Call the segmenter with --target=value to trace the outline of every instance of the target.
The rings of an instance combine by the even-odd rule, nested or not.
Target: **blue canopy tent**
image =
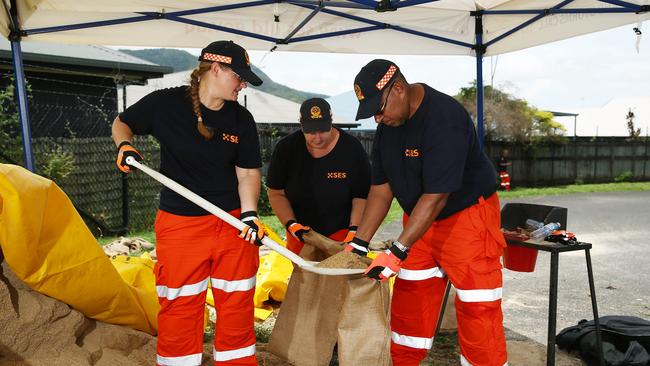
[[[650,0],[413,0],[338,0],[328,1],[306,0],[260,0],[250,1],[194,0],[183,1],[169,0],[96,0],[89,2],[64,0],[3,0],[5,13],[0,15],[0,32],[11,41],[15,76],[17,101],[22,131],[25,165],[30,171],[34,169],[21,47],[22,41],[40,41],[66,43],[171,47],[201,47],[216,39],[233,39],[248,49],[294,51],[389,54],[467,55],[476,57],[477,99],[477,127],[479,138],[483,142],[483,85],[482,66],[484,57],[513,51],[571,37],[644,21],[650,17]]]

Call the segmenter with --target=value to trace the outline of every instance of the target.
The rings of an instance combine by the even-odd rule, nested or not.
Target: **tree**
[[[14,94],[15,89],[13,79],[11,77],[8,86],[4,89],[0,89],[0,158],[10,163],[15,163],[22,162],[23,152],[20,129],[20,125],[18,112],[15,107]],[[58,182],[64,179],[68,176],[75,170],[74,155],[52,140],[48,140],[43,142],[46,146],[42,153],[35,153],[35,163],[37,172],[42,175]],[[26,87],[28,93],[31,93],[31,89],[28,83]]]
[[[565,132],[566,128],[560,123],[553,120],[553,115],[549,112],[540,111],[529,105],[527,101],[515,97],[505,92],[491,86],[484,86],[484,126],[486,140],[503,140],[527,143],[546,139],[555,140]],[[476,119],[476,82],[475,80],[467,87],[463,87],[455,97],[467,110]]]
[[[631,108],[630,107],[625,117],[627,121],[627,123],[628,133],[630,138],[633,139],[639,138],[639,137],[641,133],[641,129],[639,128],[635,128],[634,120],[636,116],[635,115]]]

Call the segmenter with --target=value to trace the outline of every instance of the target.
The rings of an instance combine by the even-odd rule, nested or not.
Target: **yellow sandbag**
[[[88,317],[109,323],[128,326],[155,335],[157,327],[156,318],[158,309],[147,292],[125,283],[104,253],[64,192],[51,181],[36,175],[19,166],[0,164],[0,244],[6,261],[16,275],[31,288],[68,304]]]

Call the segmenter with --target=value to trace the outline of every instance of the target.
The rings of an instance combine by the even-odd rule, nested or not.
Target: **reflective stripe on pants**
[[[391,329],[393,333],[391,345],[391,354],[394,366],[417,366],[426,355],[434,334],[446,285],[447,277],[456,288],[457,295],[455,303],[458,323],[458,336],[463,359],[474,366],[503,366],[507,361],[506,348],[501,307],[502,281],[500,258],[505,242],[500,230],[500,211],[497,194],[486,200],[481,198],[478,203],[442,220],[434,222],[429,230],[413,246],[395,282],[391,311]]]
[[[159,210],[155,225],[158,261],[156,265],[156,286],[161,308],[158,316],[159,330],[157,346],[157,365],[200,365],[203,351],[203,326],[206,290],[210,282],[212,288],[217,316],[215,328],[214,353],[215,365],[256,365],[253,298],[257,268],[259,264],[258,247],[238,238],[238,231],[214,216],[180,216]],[[239,217],[239,212],[234,210],[233,215]]]

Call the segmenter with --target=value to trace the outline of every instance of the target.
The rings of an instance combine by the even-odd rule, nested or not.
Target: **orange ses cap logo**
[[[318,106],[313,106],[310,110],[312,120],[313,119],[319,119],[323,118],[321,110]]]
[[[365,97],[362,92],[360,86],[357,84],[354,85],[354,90],[357,98],[360,102],[361,101],[365,99]]]

